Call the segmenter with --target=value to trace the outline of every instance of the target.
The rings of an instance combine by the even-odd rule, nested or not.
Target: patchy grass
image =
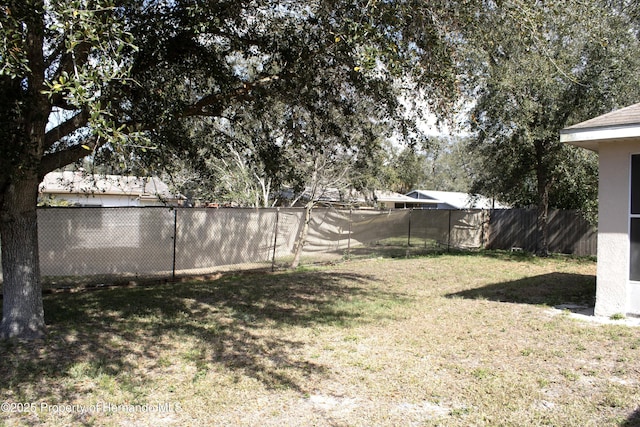
[[[640,329],[617,325],[599,325],[581,322],[548,307],[559,303],[592,304],[595,292],[595,262],[565,258],[544,259],[499,253],[442,255],[407,259],[370,259],[296,272],[224,275],[216,280],[107,289],[88,292],[46,295],[45,306],[49,335],[43,343],[0,343],[0,401],[10,404],[0,415],[0,424],[11,425],[293,425],[576,425],[637,425],[640,396]]]

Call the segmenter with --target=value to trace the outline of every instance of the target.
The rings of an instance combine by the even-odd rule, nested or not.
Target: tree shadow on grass
[[[639,408],[633,412],[624,422],[619,425],[622,427],[636,427],[640,426],[640,408]]]
[[[591,307],[595,304],[596,283],[595,276],[589,275],[556,272],[505,282],[492,284],[479,288],[467,290],[446,295],[451,298],[486,299],[501,302],[520,303],[540,305],[576,307],[577,309]]]
[[[86,376],[96,379],[102,375],[116,377],[119,383],[131,381],[130,388],[144,386],[145,378],[140,376],[137,360],[144,360],[147,369],[161,372],[165,363],[159,356],[175,350],[177,343],[188,343],[188,348],[179,347],[182,359],[195,366],[197,375],[220,365],[239,377],[246,376],[259,380],[268,388],[289,388],[303,393],[307,391],[299,379],[325,373],[328,368],[298,355],[307,342],[286,336],[289,327],[313,328],[325,325],[339,327],[375,320],[374,315],[361,311],[362,301],[400,301],[403,296],[377,290],[373,278],[365,275],[330,272],[299,272],[274,275],[260,274],[229,275],[213,281],[162,284],[129,288],[116,288],[89,292],[46,295],[45,310],[49,333],[44,341],[31,343],[9,342],[0,344],[0,393],[17,401],[22,398],[43,399],[53,396],[64,403],[78,398],[73,379]],[[50,389],[51,381],[60,384],[73,384],[54,391]]]

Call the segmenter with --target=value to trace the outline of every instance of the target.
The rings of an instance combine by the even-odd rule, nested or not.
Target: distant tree
[[[472,153],[468,136],[435,136],[430,139],[429,148],[426,152],[426,176],[421,188],[440,191],[470,192],[473,181],[477,175],[480,168],[480,164],[477,157]]]
[[[289,203],[280,196],[286,192],[296,200],[309,185],[310,167],[316,157],[326,158],[324,175],[328,177],[332,162],[350,161],[347,173],[340,173],[343,185],[367,192],[376,188],[380,159],[385,155],[381,143],[389,132],[389,126],[381,123],[384,111],[373,106],[373,100],[356,93],[343,96],[341,105],[321,105],[324,101],[302,101],[294,105],[278,101],[272,101],[267,110],[261,105],[255,110],[245,104],[240,112],[228,107],[223,118],[209,119],[192,127],[191,138],[197,142],[199,163],[177,161],[171,175],[182,193],[213,201],[227,201],[243,206],[266,206]]]
[[[381,168],[380,177],[381,188],[386,188],[401,193],[406,193],[414,189],[423,189],[443,191],[469,192],[480,167],[478,159],[472,152],[469,137],[436,135],[428,138],[419,146],[391,146],[387,148],[384,162],[385,166]]]
[[[322,198],[329,194],[336,191],[345,193],[349,186],[347,177],[350,164],[349,157],[339,153],[332,153],[325,151],[320,153],[310,153],[306,161],[306,169],[305,173],[306,179],[302,182],[305,184],[303,192],[299,194],[297,198],[304,200],[304,217],[297,238],[294,250],[294,257],[290,265],[291,270],[298,267],[305,244],[306,246],[308,231],[312,216],[312,212]]]
[[[464,62],[467,92],[475,102],[470,121],[477,138],[472,145],[475,154],[481,158],[483,165],[472,189],[516,206],[538,206],[538,254],[548,254],[547,215],[549,207],[591,209],[597,197],[597,180],[594,155],[583,152],[579,153],[559,142],[559,131],[566,126],[632,102],[637,102],[640,67],[640,51],[635,29],[620,2],[570,0],[559,3],[510,1],[502,2],[489,1],[467,29],[469,51]]]
[[[392,153],[395,153],[395,148],[391,142],[383,135],[377,135],[372,140],[372,142],[364,147],[366,151],[355,159],[353,166],[350,172],[350,181],[354,189],[362,193],[366,200],[373,202],[375,198],[375,191],[383,189],[392,189],[396,181],[396,171],[391,163]]]
[[[397,183],[394,189],[398,192],[403,194],[422,186],[426,179],[427,175],[427,165],[425,155],[419,151],[416,147],[404,147],[393,160]]]
[[[276,202],[272,198],[282,181],[282,177],[286,165],[278,152],[282,151],[282,145],[278,146],[275,141],[282,133],[274,121],[253,120],[249,117],[242,120],[231,120],[227,118],[209,118],[193,124],[189,138],[197,142],[198,163],[176,158],[175,162],[164,170],[169,176],[169,181],[175,186],[176,190],[190,199],[227,204],[244,207],[269,207]]]

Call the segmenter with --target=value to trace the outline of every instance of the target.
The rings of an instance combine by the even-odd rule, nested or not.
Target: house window
[[[629,227],[630,245],[630,280],[635,281],[640,281],[640,154],[635,154],[631,156],[631,180],[630,184],[631,190],[630,199],[630,223]]]

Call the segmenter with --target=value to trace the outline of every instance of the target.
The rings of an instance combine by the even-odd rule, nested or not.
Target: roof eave
[[[588,149],[598,153],[600,143],[612,142],[633,139],[640,139],[640,124],[635,124],[620,126],[608,126],[585,128],[569,128],[561,130],[560,135],[560,142]]]

